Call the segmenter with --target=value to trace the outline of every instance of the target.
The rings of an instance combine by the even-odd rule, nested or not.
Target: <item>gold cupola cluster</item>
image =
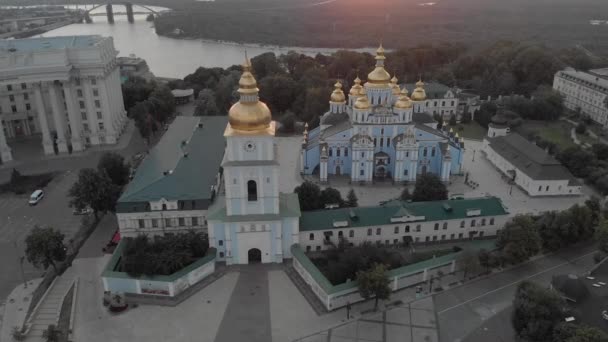
[[[342,90],[342,85],[338,80],[334,85],[334,90],[331,95],[330,98],[330,102],[332,103],[341,104],[345,103],[345,96],[343,91]]]
[[[271,120],[271,113],[267,105],[259,100],[257,83],[255,78],[251,72],[251,62],[246,58],[243,68],[243,72],[239,81],[239,85],[238,92],[240,96],[239,101],[232,106],[229,111],[229,122],[232,129],[240,131],[253,132],[266,130],[270,126]]]
[[[385,51],[381,43],[378,49],[377,49],[375,58],[376,62],[376,67],[372,72],[368,74],[367,80],[367,84],[373,87],[379,87],[381,88],[388,87],[391,78],[389,73],[385,70],[384,66],[384,62],[386,58],[384,54]]]
[[[412,93],[411,99],[414,101],[422,101],[426,100],[426,93],[424,89],[424,82],[421,81],[423,80],[419,80],[416,84],[415,83],[416,87],[415,89]]]

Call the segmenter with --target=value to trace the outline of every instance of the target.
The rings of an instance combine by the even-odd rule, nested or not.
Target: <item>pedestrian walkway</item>
[[[43,335],[48,326],[52,324],[56,326],[58,325],[62,305],[65,297],[74,283],[76,278],[73,269],[69,268],[64,274],[56,278],[32,313],[30,317],[26,323],[27,327],[27,337],[26,341],[43,341]]]
[[[11,334],[14,327],[18,328],[22,327],[31,301],[32,295],[43,279],[44,278],[37,278],[27,282],[27,288],[22,284],[16,287],[7,298],[2,311],[2,316],[0,334],[0,342],[12,342],[13,340]]]
[[[354,342],[358,341],[381,342],[405,341],[418,342],[435,342],[439,341],[437,321],[434,309],[433,297],[428,297],[406,304],[402,304],[392,308],[342,324],[295,341],[300,342]]]
[[[237,341],[260,342],[267,342],[272,340],[271,333],[270,311],[268,285],[268,273],[274,266],[258,264],[259,265],[248,265],[239,269],[240,274],[236,285],[233,291],[216,336],[215,342],[230,342]]]

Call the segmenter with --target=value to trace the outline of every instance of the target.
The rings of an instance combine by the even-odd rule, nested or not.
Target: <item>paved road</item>
[[[439,319],[441,342],[456,342],[461,341],[486,321],[498,313],[510,307],[517,285],[524,280],[531,280],[547,286],[553,275],[567,273],[582,274],[591,268],[594,264],[592,256],[595,251],[593,246],[576,247],[556,254],[543,257],[510,270],[444,292],[435,296],[435,304]],[[504,322],[505,325],[511,322]]]
[[[233,291],[214,342],[231,342],[236,341],[267,342],[272,340],[271,336],[270,313],[268,285],[268,271],[272,266],[257,264],[259,265],[249,265],[241,268],[238,281]]]

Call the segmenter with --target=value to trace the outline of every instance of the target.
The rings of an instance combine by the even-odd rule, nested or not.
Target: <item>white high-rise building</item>
[[[2,129],[0,129],[0,157],[2,162],[12,161],[12,151],[6,141],[20,137],[41,134],[42,147],[45,154],[63,153],[81,151],[90,146],[116,143],[127,122],[126,112],[124,108],[119,69],[116,58],[118,52],[114,48],[113,39],[99,36],[69,36],[10,40],[0,41],[0,116]]]
[[[564,96],[564,104],[567,108],[589,116],[593,120],[604,126],[608,126],[608,105],[605,100],[608,95],[608,69],[595,69],[588,72],[578,71],[572,68],[567,68],[557,72],[554,77],[553,89],[557,91]]]

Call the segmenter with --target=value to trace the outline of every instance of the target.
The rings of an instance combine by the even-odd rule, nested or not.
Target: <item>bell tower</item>
[[[279,170],[274,142],[275,130],[275,122],[271,120],[271,112],[265,103],[259,101],[257,83],[251,71],[250,61],[246,58],[243,68],[243,73],[239,81],[239,101],[232,106],[229,111],[229,122],[224,134],[227,142],[223,165],[226,200],[226,214],[229,216],[275,214],[279,214]]]

